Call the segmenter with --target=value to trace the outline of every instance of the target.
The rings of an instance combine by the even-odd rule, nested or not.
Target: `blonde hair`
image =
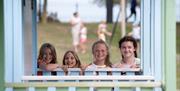
[[[63,65],[66,65],[65,60],[65,58],[68,53],[72,53],[72,54],[74,57],[76,61],[76,63],[75,67],[80,68],[81,67],[81,63],[79,58],[77,54],[75,54],[77,53],[71,50],[69,50],[64,54],[63,61]]]
[[[93,43],[92,48],[92,52],[94,55],[94,50],[97,44],[104,44],[107,50],[107,56],[105,60],[105,65],[111,67],[112,67],[112,63],[110,61],[110,57],[109,48],[107,44],[102,40],[101,39]]]

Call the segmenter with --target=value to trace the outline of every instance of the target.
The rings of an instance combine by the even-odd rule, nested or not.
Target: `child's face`
[[[65,59],[65,65],[68,65],[68,67],[72,68],[76,66],[76,60],[74,56],[74,55],[70,52],[66,54]]]
[[[132,57],[133,56],[134,58],[134,53],[135,49],[132,42],[128,41],[124,42],[123,42],[121,46],[120,50],[124,58]]]
[[[105,45],[103,44],[97,44],[94,49],[93,52],[94,58],[95,56],[95,61],[105,61],[106,58],[108,54],[107,53],[107,49]]]
[[[43,59],[44,59],[46,63],[50,63],[52,60],[52,51],[48,48],[45,49],[45,54],[43,55]]]

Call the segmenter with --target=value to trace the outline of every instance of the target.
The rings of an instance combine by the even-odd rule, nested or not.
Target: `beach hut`
[[[176,33],[175,26],[176,22],[175,15],[175,0],[141,0],[141,23],[142,27],[141,36],[141,46],[142,46],[141,50],[142,70],[142,74],[138,76],[88,76],[61,76],[63,77],[57,76],[40,76],[42,77],[35,76],[36,66],[34,65],[36,62],[36,50],[37,45],[36,30],[36,0],[0,0],[0,51],[0,87],[0,91],[60,91],[92,91],[95,89],[99,91],[108,91],[112,90],[117,91],[176,91],[176,48],[175,43],[176,39],[175,31]],[[71,80],[69,82],[63,81],[63,79]]]

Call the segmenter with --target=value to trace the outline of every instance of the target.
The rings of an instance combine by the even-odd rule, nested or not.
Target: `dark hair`
[[[40,48],[38,59],[38,60],[42,60],[44,55],[45,55],[45,51],[47,47],[48,48],[51,50],[52,54],[52,61],[49,63],[57,63],[56,51],[54,46],[52,44],[48,43],[44,43]]]
[[[78,15],[78,12],[74,12],[73,15],[76,16]]]
[[[119,47],[120,49],[123,42],[128,42],[128,41],[132,42],[135,49],[134,53],[136,58],[137,56],[137,51],[136,53],[137,47],[137,42],[133,37],[129,36],[127,36],[123,37],[122,39],[120,39],[119,43]],[[123,56],[122,57],[123,59]]]
[[[94,48],[95,48],[97,44],[104,44],[106,46],[107,52],[107,56],[105,60],[105,65],[110,66],[108,67],[112,67],[112,63],[110,61],[110,57],[109,48],[107,44],[104,42],[106,41],[104,41],[100,39],[101,40],[99,40],[95,42],[94,43],[92,46],[92,52],[94,55]]]
[[[72,53],[72,54],[74,57],[76,61],[76,65],[75,66],[79,68],[81,67],[81,63],[79,58],[77,54],[75,54],[77,53],[71,50],[67,51],[64,55],[63,60],[63,65],[67,65],[65,63],[65,58],[68,53]]]

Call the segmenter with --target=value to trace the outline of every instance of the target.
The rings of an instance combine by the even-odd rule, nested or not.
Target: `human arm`
[[[48,64],[45,62],[41,60],[38,61],[39,68],[47,71],[53,71],[55,69],[60,67],[60,65],[58,64],[51,64],[53,63]]]
[[[104,33],[109,36],[112,36],[112,33],[107,31]]]
[[[70,21],[71,26],[73,26],[77,24],[78,23],[74,21],[76,20],[72,19]]]
[[[101,28],[101,26],[99,24],[97,31],[96,32],[98,36],[102,33]]]

